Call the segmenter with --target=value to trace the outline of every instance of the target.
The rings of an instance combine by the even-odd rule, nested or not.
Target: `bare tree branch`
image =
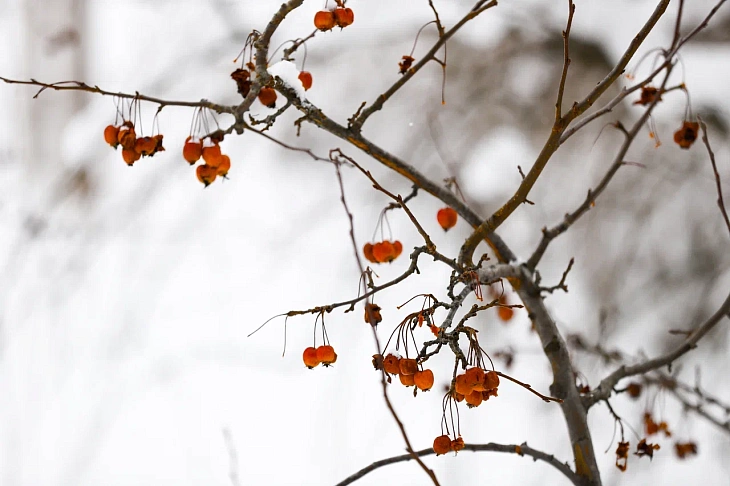
[[[633,365],[620,367],[601,381],[600,385],[585,397],[585,404],[587,409],[598,401],[607,399],[612,393],[615,387],[620,380],[628,377],[645,373],[669,365],[691,350],[697,347],[697,343],[725,317],[730,317],[730,294],[714,314],[706,321],[689,334],[682,344],[673,350],[661,356]]]
[[[571,481],[574,485],[579,486],[583,484],[579,476],[574,473],[568,464],[560,461],[552,455],[543,452],[530,447],[525,443],[518,445],[488,443],[486,444],[465,444],[464,450],[476,452],[488,451],[495,452],[510,453],[532,457],[534,461],[542,461],[552,466],[559,471]],[[334,486],[345,486],[353,483],[367,474],[375,470],[385,466],[411,460],[412,456],[409,454],[405,454],[377,461],[364,468],[338,483]],[[434,454],[433,448],[428,448],[416,452],[417,455],[422,457]]]
[[[703,132],[702,139],[708,151],[714,174],[718,196],[717,203],[727,226],[729,232],[730,230],[730,221],[724,202],[720,175],[718,171],[713,150],[710,145],[707,134],[707,126],[699,115],[698,119]]]

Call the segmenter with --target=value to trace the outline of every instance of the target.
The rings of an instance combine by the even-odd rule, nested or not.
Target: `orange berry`
[[[230,169],[231,164],[229,156],[225,155],[220,155],[220,162],[217,168],[217,175],[222,177],[226,177]]]
[[[272,109],[276,107],[276,103],[277,95],[276,91],[270,87],[263,87],[260,91],[258,97],[259,101],[265,106]]]
[[[202,154],[202,144],[199,142],[194,142],[190,141],[192,137],[189,136],[186,140],[183,149],[183,157],[188,163],[192,165],[196,163],[200,158]]]
[[[403,246],[401,242],[397,240],[393,242],[392,242],[394,249],[394,254],[393,259],[397,258],[401,254],[403,250]]]
[[[147,156],[152,155],[155,151],[157,144],[156,140],[151,137],[142,137],[135,140],[134,150],[138,153],[143,156]]]
[[[484,390],[485,374],[481,368],[477,367],[474,367],[467,370],[464,375],[465,377],[466,384],[472,388],[472,389],[480,392]]]
[[[328,31],[332,29],[336,25],[335,14],[331,11],[324,10],[316,12],[314,19],[314,23],[315,27],[321,31]]]
[[[498,315],[501,320],[505,322],[507,322],[511,320],[514,314],[514,310],[512,308],[506,307],[499,307],[498,310]]]
[[[136,161],[140,159],[141,155],[133,149],[129,149],[123,148],[122,152],[122,156],[125,162],[131,167]]]
[[[105,142],[111,146],[116,149],[119,143],[118,138],[119,127],[112,125],[108,125],[104,131],[104,136]]]
[[[401,375],[414,375],[418,371],[418,367],[416,359],[401,358],[399,362],[399,369]]]
[[[458,215],[455,210],[449,207],[447,207],[439,210],[437,214],[437,220],[440,226],[446,231],[450,229],[455,226],[458,218]]]
[[[480,405],[483,401],[483,397],[482,392],[476,391],[472,391],[471,393],[465,396],[465,402],[472,407],[476,407]]]
[[[312,85],[313,81],[311,73],[306,71],[301,71],[298,76],[298,78],[302,84],[303,87],[305,91],[310,89]]]
[[[406,375],[400,374],[402,375],[399,375],[400,382],[406,387],[415,386],[415,384],[414,375]]]
[[[303,359],[304,363],[307,368],[311,369],[315,367],[320,364],[320,360],[317,358],[317,354],[316,349],[312,347],[309,347],[304,350],[303,355]]]
[[[400,375],[399,358],[392,354],[388,354],[383,361],[383,367],[384,371],[390,374]]]
[[[215,168],[206,164],[204,164],[197,167],[196,171],[196,175],[199,181],[203,183],[206,187],[211,184],[215,180],[217,176],[217,172]]]
[[[334,15],[335,21],[338,26],[342,28],[346,27],[350,25],[354,22],[354,12],[349,8],[336,8],[334,11]]]
[[[372,263],[379,263],[375,258],[373,252],[373,250],[374,246],[370,243],[366,243],[363,248],[363,253],[366,259]]]
[[[319,346],[316,350],[316,355],[319,360],[324,366],[328,366],[336,362],[337,356],[332,346],[328,345]]]
[[[431,389],[434,383],[434,377],[433,372],[429,369],[424,370],[416,372],[414,375],[414,380],[415,384],[420,390],[425,391]]]
[[[447,453],[451,450],[451,446],[452,442],[448,435],[443,435],[434,439],[433,445],[433,449],[436,455],[442,455]]]
[[[373,256],[379,263],[390,262],[394,259],[395,249],[392,243],[388,241],[384,241],[373,245]]]
[[[211,165],[210,162],[212,158],[216,157],[221,155],[221,150],[219,145],[216,142],[214,145],[202,147],[201,155],[206,164]]]
[[[460,402],[464,400],[464,395],[456,392],[453,392],[452,397],[458,402]]]
[[[500,381],[499,377],[496,372],[492,371],[485,372],[485,379],[484,386],[486,390],[490,390],[498,388]]]
[[[457,452],[464,449],[465,445],[464,441],[462,437],[458,437],[458,438],[452,441],[451,442],[451,449],[455,452]]]
[[[466,376],[462,374],[456,376],[455,385],[455,392],[462,395],[466,396],[470,395],[473,391],[473,387],[467,383]]]

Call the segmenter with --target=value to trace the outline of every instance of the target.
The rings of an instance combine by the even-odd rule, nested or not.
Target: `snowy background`
[[[233,162],[229,180],[204,190],[180,155],[193,110],[165,107],[159,118],[167,151],[130,168],[103,142],[102,129],[114,120],[114,101],[90,94],[45,92],[33,100],[34,88],[0,85],[0,405],[0,485],[229,485],[232,468],[243,485],[332,485],[373,461],[404,452],[403,443],[380,395],[379,375],[372,370],[373,339],[358,307],[354,313],[327,315],[328,333],[339,357],[335,367],[310,371],[301,364],[301,350],[310,345],[313,316],[288,319],[287,352],[283,358],[283,318],[275,319],[251,339],[245,336],[274,314],[350,299],[357,293],[358,276],[333,168],[248,133],[227,138],[222,146]],[[656,149],[646,130],[628,156],[647,168],[625,167],[593,210],[567,235],[556,240],[540,266],[544,279],[557,282],[571,255],[576,257],[567,295],[551,295],[547,304],[562,329],[634,355],[655,355],[677,342],[666,330],[691,327],[714,311],[730,289],[728,237],[715,203],[714,179],[702,144],[681,152],[670,139],[680,125],[687,100],[676,91],[655,112],[663,145]],[[469,203],[486,216],[520,183],[516,165],[528,168],[548,132],[562,55],[560,41],[568,2],[506,0],[463,29],[450,44],[446,105],[440,103],[441,68],[430,65],[367,124],[363,134],[436,180],[456,175]],[[231,63],[251,29],[263,30],[279,1],[0,0],[0,76],[55,81],[78,79],[103,88],[170,99],[238,103]],[[308,98],[342,123],[365,101],[371,101],[397,79],[397,61],[410,51],[416,31],[433,16],[426,2],[349,1],[357,20],[347,29],[315,37],[308,45],[307,68],[315,77]],[[677,438],[697,440],[700,456],[677,462],[667,439],[652,462],[632,456],[625,474],[614,468],[613,420],[600,404],[589,415],[605,484],[728,484],[730,437],[696,416],[685,414],[668,395],[647,394],[637,403],[618,397],[614,409],[638,430],[645,407],[669,422]],[[500,232],[523,259],[534,249],[542,228],[577,206],[608,165],[621,137],[607,129],[594,144],[603,123],[621,118],[626,125],[641,112],[627,102],[604,122],[597,122],[559,151],[529,198],[539,204],[519,209]],[[655,2],[636,0],[596,3],[578,0],[573,29],[575,51],[565,100],[571,102],[600,80],[653,10]],[[506,383],[499,398],[461,415],[461,429],[467,443],[522,442],[570,461],[571,455],[561,411]],[[706,116],[729,199],[728,112],[730,7],[723,7],[709,32],[682,53],[694,110]],[[563,478],[549,466],[512,455],[462,453],[455,457],[425,458],[443,484],[563,484]],[[475,321],[486,351],[516,350],[516,361],[509,373],[547,393],[550,370],[523,310],[507,327],[491,314]],[[451,369],[447,355],[432,361],[438,385],[414,399],[409,390],[393,385],[390,394],[416,449],[427,448],[439,433],[441,395]],[[693,384],[696,365],[702,364],[702,385],[730,403],[727,321],[683,361],[681,376]],[[293,113],[283,116],[270,133],[323,155],[336,146],[366,165],[388,189],[406,195],[410,185],[344,143],[306,123],[297,139]],[[420,275],[378,297],[385,319],[379,330],[382,340],[411,308],[394,309],[417,292],[433,292],[444,299],[449,271],[424,259]],[[371,240],[378,213],[388,201],[353,170],[343,172],[360,245]],[[441,203],[423,193],[410,205],[443,254],[455,255],[469,228],[462,222],[445,235],[434,219]],[[415,464],[402,463],[370,473],[356,484],[428,484]],[[284,22],[272,45],[311,33],[311,19],[324,2],[309,0]],[[676,6],[671,6],[639,54],[670,42]],[[420,240],[404,214],[392,214],[390,224],[407,251]],[[589,356],[575,354],[577,366],[591,385],[612,368]],[[452,25],[470,8],[472,1],[435,1],[445,25]],[[686,26],[695,26],[714,2],[687,2]],[[403,272],[406,259],[377,269],[382,282]],[[435,35],[426,28],[414,57],[423,53]],[[144,126],[150,128],[155,107],[144,106]],[[255,103],[254,114],[271,113]]]

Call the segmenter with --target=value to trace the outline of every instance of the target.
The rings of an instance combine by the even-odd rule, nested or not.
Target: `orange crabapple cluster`
[[[335,363],[337,359],[337,355],[331,345],[323,345],[316,348],[312,347],[306,348],[303,353],[303,360],[306,367],[312,369],[320,364],[327,367]]]
[[[402,253],[403,247],[401,242],[397,240],[393,241],[384,240],[373,244],[371,243],[366,243],[363,248],[363,254],[368,261],[372,263],[389,263],[395,260]]]
[[[399,377],[401,384],[407,387],[415,386],[418,390],[427,391],[431,389],[434,383],[434,375],[431,369],[423,369],[422,365],[415,359],[399,357],[391,353],[384,357],[380,354],[373,355],[373,365],[376,370],[382,370],[388,375],[395,375]]]
[[[134,123],[130,121],[125,121],[120,125],[108,125],[104,130],[104,139],[112,148],[117,149],[118,145],[122,147],[122,158],[129,167],[142,157],[150,157],[157,153],[165,150],[162,144],[163,135],[159,134],[151,137],[144,136],[138,138],[136,134]]]
[[[334,0],[337,5],[333,10],[321,10],[316,13],[314,19],[314,24],[317,29],[321,31],[327,31],[331,30],[335,27],[345,28],[354,22],[354,13],[351,9],[344,6],[344,2],[340,0]]]
[[[222,153],[219,143],[220,137],[211,136],[201,140],[188,136],[183,147],[183,157],[191,166],[194,165],[202,158],[204,162],[196,168],[196,175],[199,181],[205,185],[206,187],[216,180],[218,176],[226,178],[231,164],[230,157]]]

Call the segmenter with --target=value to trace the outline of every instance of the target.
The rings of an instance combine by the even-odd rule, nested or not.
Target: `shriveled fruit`
[[[112,125],[108,125],[104,131],[104,136],[105,142],[111,146],[116,149],[119,143],[118,138],[119,127]]]
[[[464,441],[462,437],[458,437],[458,438],[452,441],[451,444],[451,449],[455,452],[457,452],[464,449],[465,445]]]
[[[188,163],[192,165],[196,163],[201,157],[203,148],[200,142],[191,141],[190,135],[186,140],[183,149],[183,157]]]
[[[402,375],[399,375],[400,382],[406,387],[415,386],[415,384],[414,375],[406,375],[400,374]]]
[[[684,121],[682,127],[673,134],[674,141],[683,149],[689,149],[697,138],[699,127],[699,123],[697,122]]]
[[[311,73],[306,71],[301,71],[298,76],[298,78],[302,84],[303,87],[305,91],[309,90],[312,86],[313,80]]]
[[[370,324],[374,326],[378,324],[382,321],[381,310],[380,306],[376,304],[372,303],[367,303],[365,306],[365,315],[364,313],[365,322]]]
[[[451,447],[452,441],[448,435],[443,435],[434,439],[433,448],[434,452],[438,455],[442,455],[447,453],[451,451]]]
[[[141,155],[133,149],[129,149],[123,148],[122,152],[122,156],[125,162],[131,167],[136,161],[140,159]]]
[[[399,369],[401,375],[414,375],[418,370],[417,360],[413,359],[405,358],[401,358],[399,362]]]
[[[321,361],[317,357],[316,349],[312,347],[309,347],[304,350],[303,355],[303,359],[304,363],[307,368],[311,369],[319,365]]]
[[[337,356],[332,346],[328,345],[324,345],[318,347],[316,351],[316,356],[324,366],[328,366],[336,362]]]
[[[383,361],[383,368],[387,373],[396,375],[400,374],[399,359],[398,357],[392,354],[388,354]]]
[[[334,10],[334,15],[335,21],[338,26],[342,28],[346,27],[350,25],[354,22],[354,12],[349,8],[339,8],[339,7]]]
[[[125,122],[118,132],[117,138],[118,142],[124,149],[133,150],[135,145],[136,139],[136,134],[133,125],[129,122]]]
[[[315,27],[321,31],[328,31],[335,27],[336,23],[334,12],[326,10],[316,12],[314,19],[314,23]]]
[[[272,109],[276,107],[277,93],[273,88],[269,87],[263,87],[260,91],[258,97],[259,101],[265,106]]]
[[[417,372],[413,375],[415,384],[420,390],[425,391],[431,389],[434,383],[434,377],[433,372],[429,369]]]
[[[447,207],[439,210],[437,214],[437,220],[440,226],[446,231],[447,231],[455,226],[458,218],[458,215],[455,210],[449,207]]]
[[[215,180],[217,176],[217,172],[215,168],[206,164],[204,164],[197,167],[196,171],[196,175],[199,181],[203,183],[206,187],[211,184]]]

